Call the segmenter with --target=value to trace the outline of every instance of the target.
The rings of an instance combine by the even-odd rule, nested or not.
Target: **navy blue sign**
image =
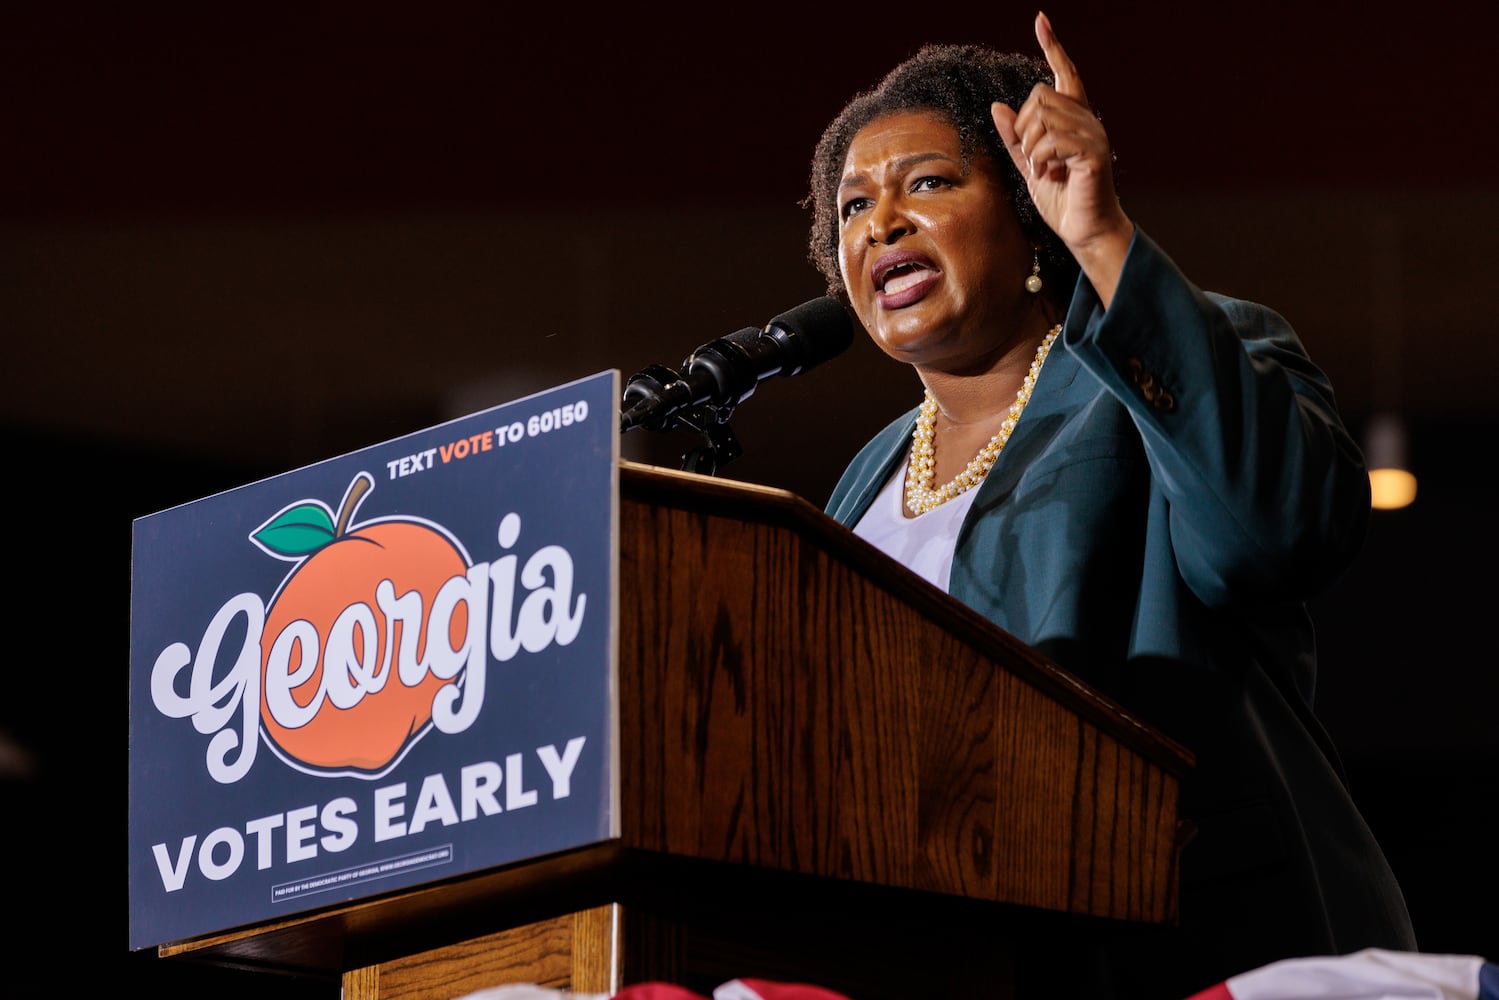
[[[619,379],[610,371],[391,441],[139,519],[134,523],[130,655],[129,838],[130,948],[156,946],[545,855],[618,836],[612,756]]]

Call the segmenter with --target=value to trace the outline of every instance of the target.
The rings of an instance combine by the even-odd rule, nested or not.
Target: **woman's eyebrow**
[[[893,161],[892,166],[896,172],[902,173],[920,164],[934,160],[941,160],[955,165],[958,161],[943,153],[933,151],[909,154]],[[839,191],[849,186],[863,185],[869,183],[869,177],[862,173],[854,173],[846,176],[840,180]]]

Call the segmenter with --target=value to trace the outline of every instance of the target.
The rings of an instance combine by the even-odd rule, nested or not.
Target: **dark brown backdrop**
[[[821,293],[802,252],[805,165],[819,129],[847,97],[924,41],[977,41],[1031,49],[1030,8],[972,10],[902,4],[636,7],[602,12],[476,3],[190,6],[26,3],[0,16],[0,422],[11,444],[6,505],[13,607],[12,685],[0,703],[0,797],[19,917],[0,949],[51,994],[65,980],[142,983],[165,997],[204,988],[204,976],[126,953],[123,862],[129,530],[131,518],[610,367],[628,374]],[[1499,955],[1499,927],[1485,903],[1499,888],[1490,839],[1499,791],[1498,682],[1488,632],[1496,547],[1487,456],[1497,426],[1492,275],[1499,272],[1499,148],[1492,125],[1495,16],[1459,5],[1107,4],[1076,0],[1047,7],[1115,141],[1126,206],[1201,285],[1275,304],[1334,378],[1350,424],[1392,407],[1409,420],[1421,495],[1409,511],[1377,515],[1359,565],[1317,604],[1324,663],[1318,705],[1342,747],[1359,796],[1404,879],[1426,949]],[[915,397],[911,379],[862,342],[820,371],[764,384],[733,421],[746,453],[725,475],[789,488],[820,504],[857,443]],[[694,441],[635,433],[624,440],[629,457],[670,465]],[[61,934],[74,944],[66,965],[37,962],[41,944]],[[227,974],[209,979],[217,990],[259,989]]]

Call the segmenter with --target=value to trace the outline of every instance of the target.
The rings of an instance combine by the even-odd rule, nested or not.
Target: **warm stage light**
[[[1369,474],[1371,490],[1371,505],[1374,509],[1389,510],[1402,508],[1412,503],[1415,498],[1417,490],[1416,478],[1408,470],[1392,468],[1370,469]]]
[[[1407,448],[1405,427],[1399,417],[1384,412],[1372,418],[1366,431],[1364,448],[1371,489],[1371,505],[1374,509],[1391,510],[1406,507],[1414,501],[1417,490],[1417,480],[1408,468],[1406,454]]]

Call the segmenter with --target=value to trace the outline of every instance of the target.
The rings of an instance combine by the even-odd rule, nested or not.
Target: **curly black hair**
[[[849,300],[839,272],[839,209],[837,193],[847,152],[855,135],[872,121],[893,113],[928,110],[951,124],[957,132],[966,169],[971,153],[990,157],[998,168],[1024,232],[1039,249],[1046,289],[1064,310],[1070,299],[1079,267],[1065,246],[1041,218],[994,125],[989,106],[997,99],[1018,110],[1037,82],[1053,83],[1050,67],[1040,58],[967,44],[928,44],[890,71],[874,88],[855,95],[822,133],[813,153],[808,194],[801,204],[812,211],[808,258],[826,279],[828,294],[847,305]]]

